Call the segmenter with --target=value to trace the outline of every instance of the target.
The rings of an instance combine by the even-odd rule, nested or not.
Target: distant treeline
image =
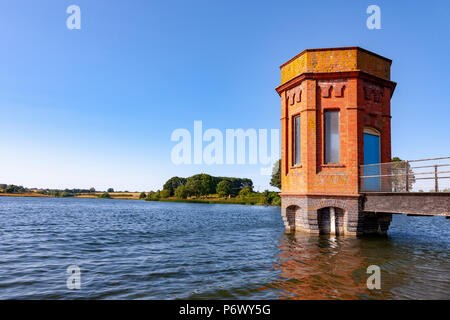
[[[186,200],[190,202],[199,202],[216,203],[220,202],[227,203],[252,204],[280,205],[281,200],[277,192],[271,192],[267,190],[261,193],[253,191],[253,180],[245,178],[223,177],[216,177],[206,174],[198,174],[187,178],[179,177],[172,177],[164,184],[162,190],[155,191],[151,191],[146,194],[142,192],[139,198],[151,201],[158,201],[164,199],[167,201],[177,201]]]
[[[72,197],[78,194],[94,193],[96,192],[95,188],[85,189],[80,189],[76,188],[72,189],[66,189],[62,190],[58,189],[44,189],[26,188],[22,186],[2,184],[0,184],[0,193],[16,194],[20,194],[31,193],[31,192],[48,196],[61,197]]]
[[[198,174],[187,178],[175,177],[170,178],[163,186],[163,192],[168,196],[174,196],[177,194],[180,196],[195,196],[197,197],[211,194],[220,193],[224,196],[237,195],[242,189],[247,187],[253,190],[253,183],[251,179],[244,178],[224,177],[216,177],[206,174]]]
[[[89,189],[63,189],[65,190],[51,189],[37,190],[36,193],[37,193],[50,196],[61,197],[73,197],[77,195],[78,194],[94,193],[96,192],[95,188],[91,188]]]
[[[0,192],[7,193],[11,193],[18,194],[23,193],[30,192],[30,190],[22,186],[13,185],[1,184],[0,185]]]

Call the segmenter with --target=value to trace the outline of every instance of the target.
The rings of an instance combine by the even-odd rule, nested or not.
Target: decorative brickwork
[[[289,105],[294,105],[294,103],[298,103],[301,102],[302,90],[302,89],[301,85],[298,86],[291,89],[286,92],[286,98]]]

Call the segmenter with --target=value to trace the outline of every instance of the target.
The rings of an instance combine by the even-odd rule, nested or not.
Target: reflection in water
[[[448,263],[448,246],[437,246],[436,250],[430,247],[430,243],[425,244],[428,250],[427,255],[416,255],[422,245],[419,239],[417,246],[408,239],[400,239],[388,237],[380,238],[359,238],[311,235],[304,233],[283,234],[279,246],[280,252],[273,269],[281,271],[280,280],[272,284],[272,288],[278,289],[280,299],[448,299],[450,287],[448,272],[450,267]],[[367,278],[371,275],[365,272],[370,265],[378,265],[381,269],[381,290],[369,290],[366,285]]]
[[[289,299],[354,299],[370,293],[365,284],[365,272],[364,267],[369,265],[358,240],[341,237],[311,235],[303,233],[286,234],[280,246],[280,257],[278,265],[275,265],[275,269],[281,269],[281,275],[285,280],[279,282],[280,298]]]

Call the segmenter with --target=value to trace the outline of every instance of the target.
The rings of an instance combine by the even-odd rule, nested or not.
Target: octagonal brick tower
[[[358,178],[359,166],[363,164],[385,162],[391,162],[391,127],[390,100],[396,85],[390,78],[391,60],[358,47],[344,47],[340,48],[312,49],[305,50],[281,66],[281,85],[276,89],[281,98],[282,158],[281,164],[282,198],[282,215],[287,230],[305,231],[313,233],[358,235],[368,233],[386,233],[391,219],[391,215],[378,213],[362,212],[361,207],[360,182]]]

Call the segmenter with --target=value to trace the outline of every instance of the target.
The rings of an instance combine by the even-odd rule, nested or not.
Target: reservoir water
[[[440,217],[410,217],[395,214],[387,238],[362,238],[319,236],[299,233],[285,234],[279,207],[171,203],[128,200],[0,197],[0,299],[385,299],[450,299],[450,221]],[[372,264],[381,268],[381,290],[369,290],[366,285],[367,269]],[[72,265],[80,267],[80,290],[70,290],[67,286],[67,268]]]

